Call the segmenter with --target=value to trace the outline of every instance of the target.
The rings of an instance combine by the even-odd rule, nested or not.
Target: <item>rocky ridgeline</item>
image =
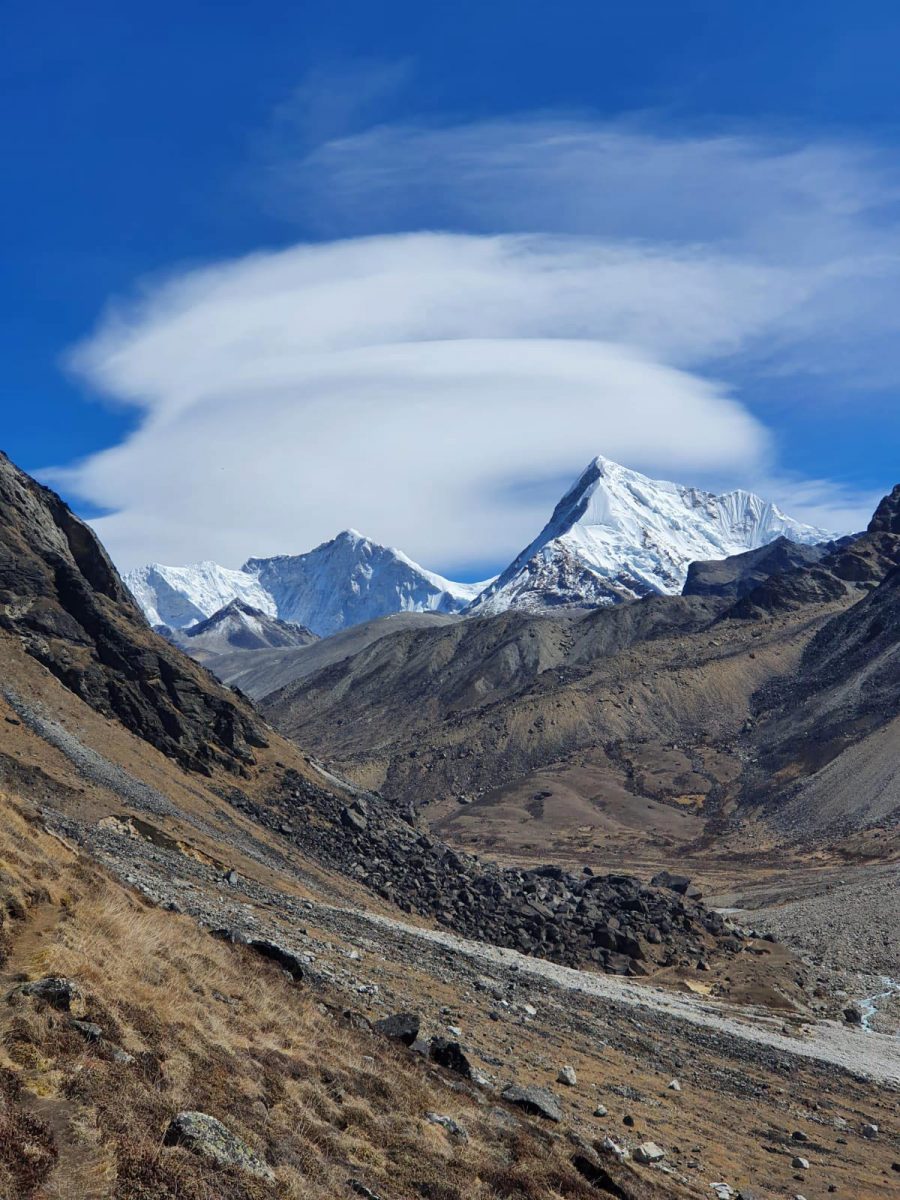
[[[297,843],[306,853],[356,879],[406,912],[432,917],[459,934],[572,966],[593,963],[608,973],[643,976],[655,965],[701,965],[709,955],[740,950],[741,939],[718,914],[704,909],[684,879],[673,876],[656,877],[663,886],[648,887],[628,875],[595,875],[588,869],[578,877],[554,865],[526,869],[503,868],[448,847],[403,818],[382,797],[371,794],[357,797],[349,806],[336,795],[313,786],[295,772],[286,771],[282,787],[261,806],[236,788],[228,798],[257,821]]]
[[[255,761],[253,751],[268,745],[265,728],[248,707],[218,685],[199,667],[150,630],[99,541],[54,492],[39,485],[0,453],[0,628],[17,637],[24,650],[95,710],[115,719],[186,768],[209,775],[215,764],[241,775]]]

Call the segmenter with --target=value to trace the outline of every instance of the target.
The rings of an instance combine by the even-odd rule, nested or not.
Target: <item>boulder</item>
[[[92,1022],[83,1020],[73,1019],[69,1022],[71,1028],[77,1032],[89,1042],[98,1042],[102,1037],[102,1030],[100,1026]]]
[[[61,977],[49,976],[37,980],[24,983],[18,986],[13,993],[38,999],[61,1011],[70,1013],[74,1016],[83,1016],[86,1008],[83,992],[74,981]]]
[[[684,875],[676,874],[663,870],[655,875],[651,880],[651,886],[669,890],[690,899],[700,899],[702,895],[701,891],[693,885],[690,878]]]
[[[296,954],[280,944],[266,939],[254,939],[248,943],[250,948],[257,954],[274,962],[284,969],[295,981],[301,981],[308,976],[308,968]]]
[[[181,1146],[221,1167],[234,1167],[269,1182],[275,1182],[275,1177],[270,1167],[251,1150],[247,1145],[216,1118],[206,1113],[195,1111],[184,1111],[174,1117],[167,1129],[164,1138],[164,1144],[170,1146]]]
[[[341,823],[346,828],[352,831],[361,832],[365,832],[368,826],[367,815],[356,804],[342,809],[340,816]]]
[[[441,1126],[452,1136],[463,1142],[468,1141],[468,1134],[464,1128],[450,1116],[428,1111],[426,1114],[426,1120],[433,1124]]]
[[[521,1087],[520,1085],[512,1084],[504,1088],[501,1094],[503,1099],[530,1114],[543,1117],[554,1122],[560,1122],[563,1118],[562,1109],[556,1097],[547,1089],[536,1086]]]
[[[578,1083],[576,1073],[573,1067],[568,1064],[560,1068],[556,1081],[566,1086],[574,1086]]]
[[[638,1146],[635,1150],[633,1156],[636,1162],[644,1164],[652,1164],[661,1161],[665,1156],[665,1151],[653,1142],[647,1142]]]
[[[612,1197],[616,1200],[628,1200],[629,1193],[625,1192],[616,1182],[595,1155],[582,1152],[574,1155],[571,1161],[574,1168],[587,1182],[605,1196]]]
[[[399,1041],[408,1046],[412,1046],[418,1038],[420,1026],[420,1018],[417,1014],[409,1012],[400,1012],[389,1016],[375,1022],[373,1027],[375,1031],[394,1040]]]
[[[431,1040],[429,1048],[429,1058],[435,1063],[466,1078],[470,1078],[472,1071],[471,1065],[458,1042],[443,1038],[436,1037]]]

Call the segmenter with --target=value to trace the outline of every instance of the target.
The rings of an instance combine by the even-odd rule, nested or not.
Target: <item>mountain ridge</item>
[[[740,489],[720,495],[663,480],[655,480],[598,455],[561,498],[541,532],[496,579],[470,584],[454,582],[419,565],[398,549],[384,546],[349,528],[304,554],[248,558],[238,571],[206,561],[187,568],[150,564],[124,576],[151,624],[182,628],[210,616],[235,596],[270,616],[305,626],[319,637],[398,612],[486,615],[517,607],[536,611],[605,605],[653,594],[674,594],[682,589],[691,561],[715,559],[758,548],[785,535],[797,544],[812,545],[832,539],[827,531],[797,522],[757,495]]]
[[[674,594],[682,590],[691,561],[722,558],[759,547],[782,535],[804,545],[827,541],[833,536],[825,530],[797,522],[754,493],[738,490],[719,495],[699,489],[650,478],[599,455],[589,463],[557,505],[543,530],[472,604],[470,612],[493,613],[512,607],[535,609],[563,605],[586,607],[635,599],[651,594]]]

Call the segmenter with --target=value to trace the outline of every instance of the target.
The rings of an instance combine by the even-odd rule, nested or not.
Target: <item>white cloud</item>
[[[211,556],[232,563],[253,552],[299,551],[351,524],[441,566],[500,557],[517,551],[546,513],[505,499],[502,485],[517,478],[571,473],[597,452],[684,472],[761,461],[767,435],[723,387],[652,359],[654,340],[674,355],[688,347],[729,343],[760,319],[752,272],[730,306],[719,273],[692,259],[651,261],[638,251],[631,272],[622,253],[556,239],[495,239],[420,235],[299,248],[252,258],[177,278],[126,311],[120,309],[73,356],[73,366],[96,386],[144,411],[143,424],[128,440],[69,471],[67,485],[116,513],[96,523],[119,562]],[[680,314],[669,293],[694,298]]]
[[[840,146],[789,147],[742,138],[663,139],[631,128],[542,121],[502,122],[437,131],[389,128],[333,141],[297,162],[287,157],[278,166],[280,197],[330,214],[337,229],[413,226],[422,212],[477,233],[388,233],[267,252],[176,275],[109,313],[71,357],[72,368],[93,387],[141,411],[141,425],[122,444],[54,476],[112,514],[95,523],[121,565],[212,557],[233,565],[252,553],[298,552],[350,524],[444,571],[475,562],[501,563],[531,537],[547,514],[545,502],[515,483],[571,475],[597,452],[676,479],[774,480],[774,497],[825,526],[857,527],[869,499],[779,475],[769,435],[725,382],[736,361],[773,371],[838,369],[856,380],[862,361],[873,376],[891,364],[897,307],[893,232],[885,216],[896,196],[888,169],[870,154]],[[873,338],[887,349],[873,362]]]

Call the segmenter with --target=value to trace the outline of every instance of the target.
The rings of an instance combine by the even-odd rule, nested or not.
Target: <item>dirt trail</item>
[[[52,1174],[36,1195],[47,1200],[102,1200],[110,1194],[107,1178],[107,1160],[102,1151],[84,1140],[77,1132],[78,1107],[65,1097],[44,1094],[44,1073],[37,1069],[20,1069],[18,1073],[26,1091],[28,1107],[51,1131],[58,1155]],[[24,925],[19,926],[12,950],[0,973],[0,1040],[6,1031],[14,1011],[6,1002],[10,993],[23,976],[38,977],[44,968],[43,952],[62,916],[61,908],[48,903],[29,909]]]
[[[756,1009],[740,1008],[631,981],[618,977],[573,969],[508,950],[465,939],[448,932],[425,929],[379,915],[356,911],[352,915],[379,927],[440,946],[490,966],[516,969],[520,978],[529,975],[567,991],[574,991],[628,1007],[653,1011],[665,1017],[712,1030],[789,1055],[794,1055],[839,1067],[855,1075],[867,1077],[879,1083],[900,1087],[900,1038],[852,1028],[826,1020],[806,1025],[802,1037],[790,1036],[780,1032],[783,1019]],[[348,911],[332,908],[333,913]]]

